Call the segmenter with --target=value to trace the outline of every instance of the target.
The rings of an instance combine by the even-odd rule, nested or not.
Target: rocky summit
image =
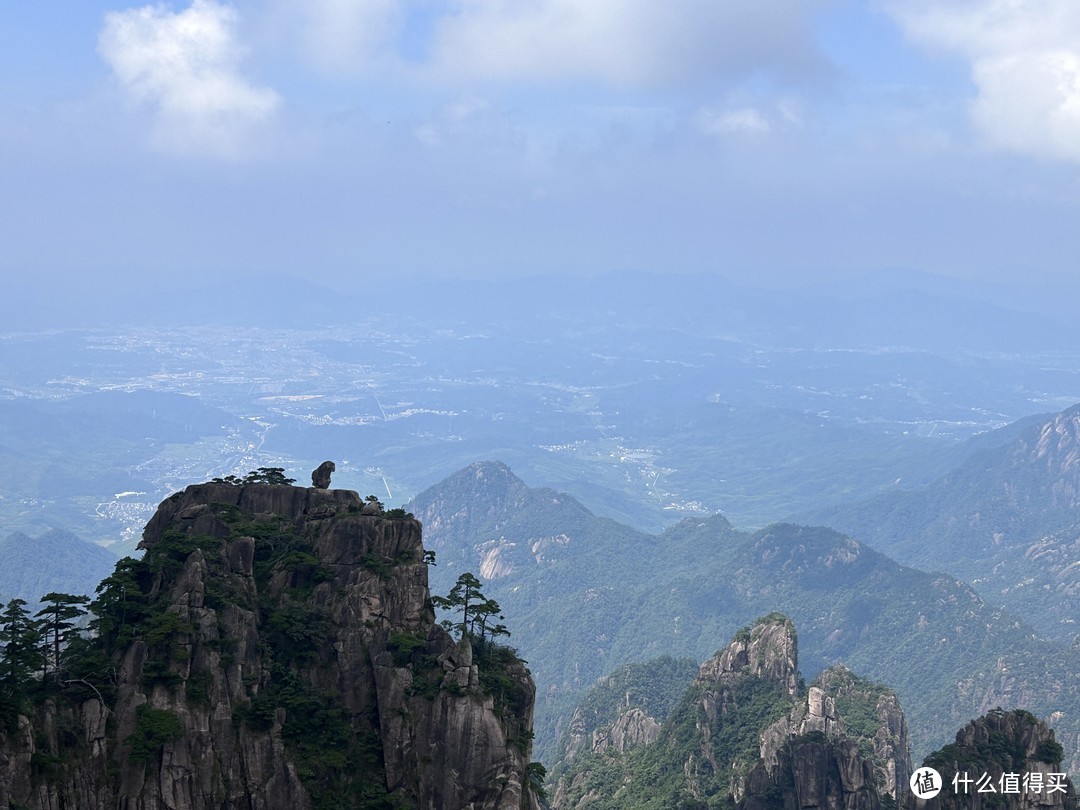
[[[92,634],[69,637],[64,651],[20,693],[26,696],[0,729],[0,807],[161,810],[389,807],[511,810],[540,807],[530,783],[531,728],[534,685],[528,670],[509,648],[452,637],[435,621],[419,522],[399,510],[373,510],[353,491],[229,482],[193,485],[163,502],[143,532],[143,559],[123,559],[90,604]]]
[[[905,795],[901,810],[979,810],[994,808],[1001,810],[1075,810],[1078,806],[1076,789],[1062,763],[1063,749],[1048,725],[1025,710],[1006,711],[996,709],[969,723],[957,733],[955,741],[928,756],[921,767],[916,769],[916,778],[926,780],[927,767],[936,770],[937,778],[931,774],[928,785],[940,791],[922,800],[911,791]]]

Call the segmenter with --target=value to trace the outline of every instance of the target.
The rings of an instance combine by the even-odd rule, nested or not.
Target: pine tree
[[[25,685],[41,666],[41,634],[39,623],[32,619],[26,607],[27,603],[21,599],[11,599],[0,615],[0,647],[3,653],[3,669],[0,677],[4,682],[14,685]]]
[[[457,631],[460,638],[468,637],[482,641],[502,635],[508,636],[509,632],[503,624],[491,624],[493,617],[500,620],[504,618],[497,602],[484,596],[481,590],[481,582],[471,572],[465,572],[459,576],[447,597],[433,596],[432,601],[436,608],[452,611],[460,611],[460,621],[445,620],[443,624],[448,630]]]
[[[32,619],[23,599],[11,599],[0,615],[0,719],[10,728],[24,709],[33,680],[33,675],[43,666],[44,656],[41,649],[41,632],[39,623]]]
[[[41,601],[47,605],[35,615],[41,620],[45,657],[43,674],[47,676],[50,664],[54,672],[58,673],[61,666],[61,650],[77,625],[76,621],[87,613],[85,605],[89,603],[89,597],[56,592],[51,592],[43,597]]]
[[[130,641],[134,634],[134,629],[148,614],[146,603],[138,578],[140,570],[145,569],[145,562],[126,556],[118,562],[114,571],[99,584],[96,590],[97,596],[89,605],[93,617],[88,624],[90,630],[100,641],[107,654]]]
[[[279,486],[295,484],[295,479],[291,478],[285,476],[284,468],[280,467],[261,467],[256,470],[248,473],[241,482],[245,484],[265,484]]]

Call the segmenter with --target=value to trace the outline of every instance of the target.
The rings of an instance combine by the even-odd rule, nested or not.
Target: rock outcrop
[[[910,757],[907,722],[896,693],[887,686],[859,677],[842,665],[829,668],[820,674],[810,692],[807,719],[800,728],[800,733],[818,729],[826,733],[857,738],[874,767],[876,784],[882,794],[898,799],[908,783],[912,768]],[[821,694],[822,720],[815,719],[815,690]],[[835,712],[835,721],[830,715]]]
[[[331,481],[331,474],[336,471],[336,466],[334,462],[328,460],[320,464],[312,473],[312,487],[319,489],[328,489]]]
[[[957,733],[955,742],[929,755],[922,764],[935,769],[941,777],[940,793],[923,801],[909,791],[905,791],[902,810],[981,810],[986,807],[1001,810],[1077,810],[1078,801],[1075,787],[1062,763],[1063,749],[1046,723],[1023,710],[1006,711],[995,709],[967,725]]]
[[[799,690],[799,676],[797,662],[797,639],[794,626],[788,618],[779,614],[771,614],[760,619],[751,627],[741,631],[726,648],[702,665],[696,684],[709,688],[730,686],[748,676],[762,678],[780,686],[789,697],[795,697]]]
[[[595,752],[601,752],[609,749],[620,752],[652,743],[658,739],[661,727],[660,723],[639,708],[633,707],[620,714],[609,730],[593,732],[591,749]]]
[[[598,681],[574,711],[560,745],[560,762],[569,763],[579,756],[606,751],[624,752],[656,742],[662,725],[688,683],[700,669],[692,659],[676,659],[666,656],[641,663],[626,665]]]
[[[95,603],[97,637],[71,650],[63,677],[48,685],[49,696],[0,735],[0,805],[38,809],[116,807],[143,810],[245,807],[255,809],[375,806],[509,810],[539,807],[528,780],[534,684],[526,667],[506,648],[457,643],[434,621],[418,521],[365,513],[364,503],[355,492],[289,486],[206,484],[189,487],[163,502],[143,533],[144,559],[122,561]]]
[[[588,712],[579,707],[567,736],[563,760],[555,765],[553,808],[667,806],[687,808],[729,806],[751,810],[816,808],[820,810],[878,810],[886,793],[895,798],[898,779],[906,780],[909,772],[906,725],[894,694],[883,686],[860,679],[841,667],[827,672],[807,690],[799,677],[796,631],[791,621],[781,614],[771,614],[738,632],[730,644],[701,666],[679,702],[661,726],[628,701],[614,719],[593,729],[589,748]],[[652,791],[651,805],[642,794]]]

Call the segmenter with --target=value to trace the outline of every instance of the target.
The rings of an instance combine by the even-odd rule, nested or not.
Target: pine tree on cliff
[[[140,561],[130,557],[125,557],[117,562],[114,572],[100,583],[96,589],[97,597],[89,604],[92,617],[88,624],[91,633],[95,635],[106,654],[111,655],[114,651],[130,642],[139,623],[148,617],[150,609],[138,581],[138,576],[142,566]]]
[[[11,599],[0,615],[0,647],[3,657],[3,667],[0,679],[7,688],[21,688],[43,664],[41,648],[41,632],[37,622],[32,619],[26,607],[26,601],[21,599]]]
[[[31,617],[24,600],[16,598],[11,600],[0,614],[0,691],[0,720],[9,727],[25,709],[29,688],[33,682],[33,675],[43,667],[44,657],[41,648],[41,632],[38,623]]]
[[[467,637],[484,642],[499,636],[510,636],[509,630],[502,624],[492,624],[493,620],[500,620],[504,618],[497,602],[484,596],[481,590],[481,583],[472,572],[465,572],[459,576],[447,597],[433,596],[432,601],[437,608],[450,611],[460,611],[460,621],[444,620],[443,625],[450,631],[457,631],[459,638]]]
[[[45,646],[43,674],[47,676],[50,663],[55,674],[59,672],[61,665],[61,650],[77,625],[77,620],[87,613],[85,606],[89,601],[89,597],[56,592],[51,592],[42,597],[41,601],[47,605],[35,615],[42,620],[42,636]]]

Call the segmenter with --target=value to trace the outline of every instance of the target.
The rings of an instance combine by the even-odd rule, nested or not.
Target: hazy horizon
[[[374,3],[199,0],[150,5],[95,0],[64,11],[18,0],[0,11],[0,273],[7,283],[64,286],[85,275],[95,302],[136,274],[166,289],[179,277],[284,274],[340,287],[399,277],[484,278],[636,272],[716,273],[740,282],[783,287],[899,267],[975,283],[1056,284],[1075,276],[1080,163],[1080,9],[1066,0],[1004,6],[989,0],[937,3],[852,0],[752,4],[610,0],[589,4],[552,0],[514,6],[490,0],[384,0]]]

